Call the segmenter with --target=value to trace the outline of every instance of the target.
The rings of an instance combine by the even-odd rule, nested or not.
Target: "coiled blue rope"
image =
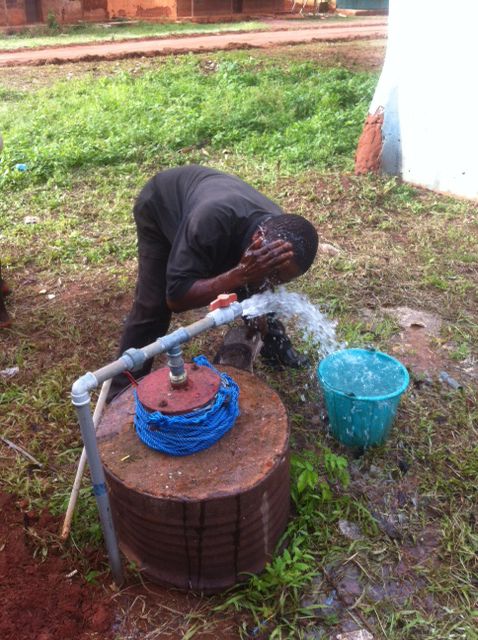
[[[151,448],[173,456],[185,456],[206,449],[214,444],[232,428],[239,414],[239,387],[227,374],[217,371],[204,356],[194,357],[194,362],[200,366],[207,366],[218,374],[222,380],[214,402],[206,407],[186,414],[172,416],[168,416],[158,412],[151,413],[144,408],[135,391],[136,409],[134,421],[136,432],[143,443]]]

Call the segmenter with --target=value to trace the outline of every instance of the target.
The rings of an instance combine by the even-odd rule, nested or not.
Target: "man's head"
[[[278,271],[277,278],[277,282],[286,282],[305,273],[311,266],[316,256],[318,245],[318,235],[313,225],[307,220],[299,215],[291,214],[282,214],[284,215],[270,217],[266,221],[262,222],[255,235],[262,236],[264,243],[267,244],[276,240],[281,240],[288,243],[292,246],[293,258],[290,264],[283,267]]]

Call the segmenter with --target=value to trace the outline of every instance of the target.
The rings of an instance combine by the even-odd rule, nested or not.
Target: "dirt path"
[[[311,23],[297,24],[298,21],[275,21],[271,23],[274,30],[259,32],[250,32],[140,40],[127,40],[119,42],[109,42],[10,52],[0,53],[0,67],[9,66],[55,64],[93,60],[108,60],[133,57],[166,55],[176,53],[249,48],[266,48],[278,45],[305,43],[315,41],[333,41],[382,38],[386,36],[386,20],[370,19],[352,22],[346,25],[339,23],[330,23],[311,26]]]

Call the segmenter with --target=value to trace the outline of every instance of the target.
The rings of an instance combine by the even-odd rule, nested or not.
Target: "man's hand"
[[[274,284],[287,282],[301,274],[299,267],[294,263],[292,245],[288,242],[281,240],[265,243],[262,237],[256,234],[248,248],[244,252],[238,265],[229,271],[212,278],[197,280],[181,298],[173,300],[168,299],[167,303],[171,311],[180,312],[204,306],[208,304],[221,293],[233,292],[247,286],[258,289],[267,283]]]
[[[279,270],[292,262],[294,256],[291,243],[279,239],[269,243],[264,243],[263,238],[255,236],[251,243],[242,256],[237,268],[240,274],[244,285],[260,286],[278,270]]]

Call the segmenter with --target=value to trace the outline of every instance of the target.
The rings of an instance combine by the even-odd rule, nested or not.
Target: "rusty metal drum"
[[[139,440],[133,427],[134,397],[128,388],[107,407],[98,428],[99,449],[107,480],[114,520],[122,552],[151,580],[164,585],[207,593],[219,592],[247,578],[249,573],[259,573],[270,559],[277,543],[287,524],[290,498],[289,481],[289,428],[286,410],[277,394],[251,373],[230,367],[222,367],[240,386],[240,415],[232,429],[210,448],[189,456],[171,457],[150,449]]]

